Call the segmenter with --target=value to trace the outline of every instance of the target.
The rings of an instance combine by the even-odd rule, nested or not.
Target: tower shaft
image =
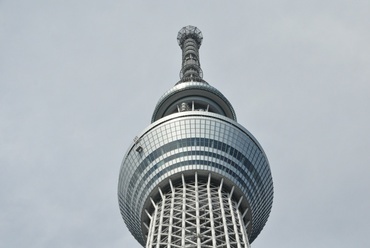
[[[224,189],[222,180],[219,184],[212,183],[210,174],[207,181],[199,180],[198,176],[196,173],[194,176],[186,178],[182,175],[182,179],[180,184],[174,185],[170,179],[170,191],[166,193],[160,192],[161,198],[157,203],[153,202],[154,206],[154,211],[150,217],[150,223],[146,247],[149,248],[171,247],[216,248],[222,247],[229,248],[249,248],[248,237],[241,213],[238,208],[238,203],[233,199],[232,192]]]

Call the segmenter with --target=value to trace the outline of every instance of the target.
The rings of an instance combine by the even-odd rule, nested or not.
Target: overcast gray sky
[[[158,98],[178,81],[181,62],[181,51],[176,42],[177,32],[185,25],[195,25],[203,32],[204,38],[200,53],[204,79],[221,91],[234,106],[239,122],[252,132],[264,148],[270,162],[275,186],[275,198],[270,218],[261,234],[253,244],[253,248],[370,247],[370,150],[370,1],[317,0],[303,1],[168,1],[68,0],[34,0],[0,0],[0,247],[109,248],[140,247],[127,230],[120,215],[117,200],[117,185],[119,169],[122,158],[133,138],[150,123],[151,115]]]

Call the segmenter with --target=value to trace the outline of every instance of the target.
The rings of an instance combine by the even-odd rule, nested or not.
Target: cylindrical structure
[[[136,137],[126,154],[122,163],[119,179],[118,191],[120,210],[127,226],[133,235],[143,246],[150,247],[246,247],[258,236],[266,222],[272,207],[273,191],[272,179],[268,160],[260,144],[246,129],[236,122],[236,115],[230,103],[224,95],[204,81],[194,81],[192,76],[189,81],[180,82],[162,96],[155,108],[152,118],[152,124]],[[196,36],[202,37],[199,29],[186,27],[186,30],[196,30],[198,36],[191,35],[179,43],[181,47],[189,39],[196,40]]]
[[[218,184],[213,183],[210,173],[207,181],[202,180],[195,172],[195,176],[186,178],[182,173],[181,177],[181,181],[176,185],[169,179],[170,187],[170,192],[165,194],[161,192],[161,200],[154,205],[154,214],[150,216],[150,224],[146,247],[232,247],[241,247],[245,248],[249,247],[248,238],[245,226],[243,225],[242,214],[238,208],[238,202],[233,199],[232,192],[223,189],[223,180]]]
[[[199,49],[201,45],[203,37],[201,32],[198,28],[191,26],[186,26],[179,31],[177,39],[178,43],[182,50],[182,68],[180,72],[180,79],[179,83],[187,81],[198,81],[203,82],[203,74],[202,70],[200,66],[199,53]]]

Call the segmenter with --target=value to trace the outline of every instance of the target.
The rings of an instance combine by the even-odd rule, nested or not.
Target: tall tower
[[[179,31],[177,39],[182,51],[182,68],[180,74],[180,81],[159,99],[152,116],[152,123],[137,137],[129,148],[122,162],[119,178],[118,193],[120,210],[127,227],[140,244],[147,247],[196,247],[231,248],[250,247],[250,243],[258,236],[265,224],[271,211],[273,196],[273,184],[268,160],[261,146],[248,130],[236,122],[236,117],[233,107],[223,94],[203,80],[199,57],[199,50],[203,37],[199,29],[188,25]]]

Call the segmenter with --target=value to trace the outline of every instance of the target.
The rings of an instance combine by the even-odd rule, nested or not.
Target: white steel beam
[[[212,179],[211,173],[208,175],[208,179],[204,180],[195,173],[193,177],[186,178],[182,174],[182,184],[176,185],[169,179],[169,187],[165,191],[158,188],[158,193],[161,197],[156,204],[151,198],[154,209],[152,213],[146,212],[149,217],[150,221],[148,232],[146,248],[160,248],[164,247],[169,248],[175,247],[180,248],[188,247],[199,248],[215,248],[219,247],[230,248],[249,248],[248,238],[246,228],[243,219],[247,210],[242,213],[238,209],[242,200],[234,201],[232,197],[235,189],[228,190],[222,186],[224,182],[222,178],[218,186],[211,183]]]
[[[212,248],[217,248],[216,245],[216,241],[215,228],[213,212],[213,206],[212,201],[210,184],[211,182],[211,174],[209,174],[207,186],[208,199],[210,220],[211,228]]]

